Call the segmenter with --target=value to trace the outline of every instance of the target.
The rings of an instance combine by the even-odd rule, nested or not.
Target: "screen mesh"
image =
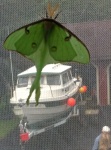
[[[0,67],[0,149],[5,150],[18,150],[22,149],[33,150],[64,150],[87,150],[92,149],[93,144],[95,139],[101,132],[102,127],[105,125],[111,126],[110,116],[111,110],[111,75],[111,51],[110,53],[111,45],[111,1],[109,0],[66,0],[50,0],[52,6],[59,4],[60,5],[59,12],[60,12],[56,20],[62,24],[70,30],[76,35],[84,42],[88,49],[90,53],[90,63],[86,65],[81,64],[77,63],[65,63],[72,66],[72,72],[73,76],[76,74],[82,77],[83,85],[86,85],[88,89],[86,93],[82,94],[79,94],[78,101],[82,103],[78,104],[79,115],[71,117],[66,123],[62,125],[55,128],[53,127],[49,130],[42,133],[34,136],[27,142],[20,145],[20,141],[19,134],[20,134],[19,127],[20,118],[15,115],[13,111],[13,107],[10,103],[10,99],[13,94],[13,90],[15,90],[17,79],[17,75],[22,72],[34,65],[31,61],[25,58],[21,55],[13,51],[8,51],[3,48],[3,43],[6,38],[10,33],[19,28],[27,24],[37,21],[46,17],[46,8],[48,0],[0,0]],[[97,111],[97,114],[93,113]]]

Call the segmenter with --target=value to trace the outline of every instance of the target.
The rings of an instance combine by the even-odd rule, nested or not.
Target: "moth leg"
[[[62,11],[58,12],[54,18],[56,20],[58,16]]]

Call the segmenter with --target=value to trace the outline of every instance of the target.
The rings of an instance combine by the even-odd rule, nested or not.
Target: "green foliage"
[[[5,138],[8,134],[16,128],[19,123],[19,119],[17,118],[9,120],[0,120],[0,139],[1,139]]]

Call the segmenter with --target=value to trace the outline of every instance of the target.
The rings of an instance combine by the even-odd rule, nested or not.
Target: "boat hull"
[[[41,103],[37,106],[34,105],[36,104],[31,104],[28,106],[24,104],[22,107],[14,107],[14,113],[20,117],[21,119],[26,118],[27,118],[27,120],[29,127],[33,129],[42,128],[58,122],[59,122],[65,118],[66,118],[72,111],[73,115],[78,115],[78,106],[76,105],[73,107],[67,105],[67,100],[63,100],[58,103],[54,102],[52,102],[52,107],[51,104],[45,103]],[[49,106],[51,107],[46,107]],[[55,103],[55,107],[54,105]],[[77,96],[76,97],[77,99]]]
[[[72,108],[66,105],[67,104],[63,105],[54,107],[48,107],[44,108],[46,107],[43,108],[37,107],[23,106],[22,110],[23,109],[24,116],[26,116],[28,121],[28,125],[29,123],[30,127],[35,128],[40,127],[47,126],[51,124],[55,123],[68,116],[68,115],[71,111]]]

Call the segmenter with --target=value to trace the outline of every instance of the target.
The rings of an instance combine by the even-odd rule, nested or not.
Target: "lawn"
[[[19,123],[19,119],[17,118],[13,118],[15,119],[7,120],[0,120],[0,139],[1,139],[5,138],[8,134],[16,128]]]

